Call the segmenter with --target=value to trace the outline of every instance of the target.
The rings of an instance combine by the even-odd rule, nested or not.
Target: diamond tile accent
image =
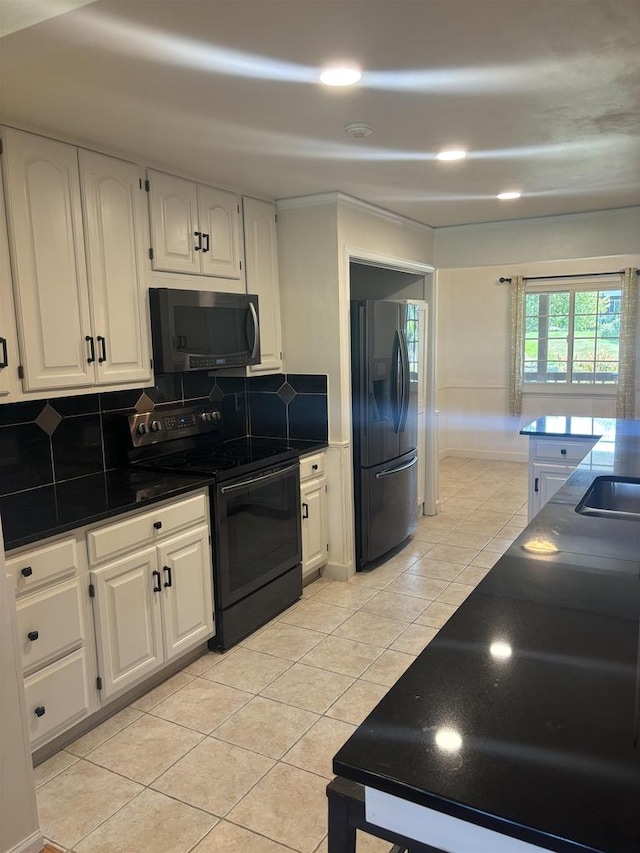
[[[137,401],[134,408],[137,413],[142,413],[152,411],[154,408],[154,403],[148,395],[144,391]]]
[[[211,391],[209,395],[209,399],[213,402],[220,402],[224,397],[224,393],[221,389],[216,383]]]
[[[281,400],[286,404],[287,404],[296,396],[296,392],[287,381],[280,388],[277,393]]]
[[[62,417],[48,402],[35,420],[35,422],[44,432],[50,436],[54,433],[62,420]]]

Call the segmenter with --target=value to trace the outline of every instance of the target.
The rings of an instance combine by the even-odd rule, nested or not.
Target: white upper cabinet
[[[79,157],[83,207],[86,225],[85,232],[88,275],[91,300],[92,325],[95,336],[98,381],[102,384],[147,381],[150,377],[149,345],[142,273],[143,223],[146,212],[140,184],[141,172],[135,165],[86,150],[80,150]]]
[[[246,264],[246,282],[247,292],[258,295],[259,305],[261,362],[249,368],[249,373],[278,372],[282,370],[280,299],[275,205],[267,202],[245,197],[243,201],[244,236]]]
[[[9,250],[3,199],[3,191],[2,175],[0,171],[0,401],[12,400],[12,395],[18,388],[17,372],[18,364],[17,335],[12,290],[11,273],[9,257]]]
[[[4,158],[9,235],[13,254],[13,271],[25,390],[34,390],[91,385],[94,380],[94,368],[91,359],[91,332],[77,155],[75,147],[12,129],[6,129]]]
[[[154,270],[181,273],[187,273],[235,279],[241,278],[239,215],[239,199],[235,194],[206,186],[154,170],[148,170],[150,189],[150,213],[153,256],[152,265]]]

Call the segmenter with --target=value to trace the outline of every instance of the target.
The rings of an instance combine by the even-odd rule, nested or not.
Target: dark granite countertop
[[[640,477],[640,421],[614,421],[567,482],[545,506],[333,759],[336,774],[549,850],[607,853],[638,853],[640,849],[640,669],[639,646],[640,604],[640,522],[577,515],[574,508],[596,475],[617,474]],[[445,748],[452,732],[459,738],[459,748]]]
[[[0,510],[6,551],[132,510],[139,509],[165,499],[169,499],[207,485],[211,481],[207,478],[160,473],[133,469],[115,469],[105,472],[0,497]]]

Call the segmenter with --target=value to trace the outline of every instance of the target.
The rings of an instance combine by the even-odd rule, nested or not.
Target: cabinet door
[[[327,562],[328,556],[327,544],[328,540],[326,494],[325,479],[311,481],[301,486],[302,529],[303,579],[311,572]]]
[[[99,383],[118,383],[150,380],[148,328],[143,288],[140,250],[143,245],[144,190],[140,186],[140,171],[136,165],[81,149],[79,156],[84,211],[86,247],[93,330],[96,336],[97,374]]]
[[[93,384],[95,376],[93,363],[88,361],[89,353],[86,337],[91,335],[77,156],[76,147],[7,128],[4,132],[9,235],[12,252],[17,315],[23,361],[25,390],[41,390]]]
[[[232,193],[198,184],[198,220],[203,242],[201,255],[202,273],[206,275],[238,279],[241,277],[239,234],[239,198]]]
[[[158,574],[152,574],[157,570],[156,549],[152,547],[90,573],[90,578],[96,592],[93,599],[99,674],[102,679],[102,696],[106,699],[124,688],[132,685],[156,669],[163,660],[160,605],[161,588]]]
[[[169,660],[213,635],[213,610],[211,552],[208,526],[204,525],[168,541],[158,548],[158,562],[162,575],[162,606],[165,660]]]
[[[201,238],[196,235],[198,231],[197,186],[193,182],[160,172],[149,170],[151,237],[154,256],[152,264],[154,270],[200,274],[201,270]]]
[[[272,372],[280,372],[282,368],[280,300],[275,206],[269,203],[245,197],[243,201],[247,293],[258,294],[259,303],[261,362],[249,368],[249,373]]]
[[[561,466],[550,464],[533,463],[532,468],[532,495],[530,519],[550,500],[566,481],[574,469],[572,466]]]
[[[0,171],[0,400],[5,401],[8,396],[17,390],[17,369],[18,365],[17,338],[12,290],[12,283],[9,256],[9,251],[3,195],[2,173]]]

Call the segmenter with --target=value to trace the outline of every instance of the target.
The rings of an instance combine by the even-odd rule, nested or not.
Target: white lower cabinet
[[[549,437],[537,436],[529,439],[529,483],[528,520],[532,519],[563,485],[576,467],[593,447],[598,439],[594,438]]]
[[[327,488],[325,474],[325,453],[301,458],[301,501],[302,523],[302,567],[303,581],[328,562]]]
[[[27,677],[24,682],[27,711],[27,721],[31,742],[34,749],[80,720],[87,715],[90,709],[86,656],[84,648],[73,653]]]

